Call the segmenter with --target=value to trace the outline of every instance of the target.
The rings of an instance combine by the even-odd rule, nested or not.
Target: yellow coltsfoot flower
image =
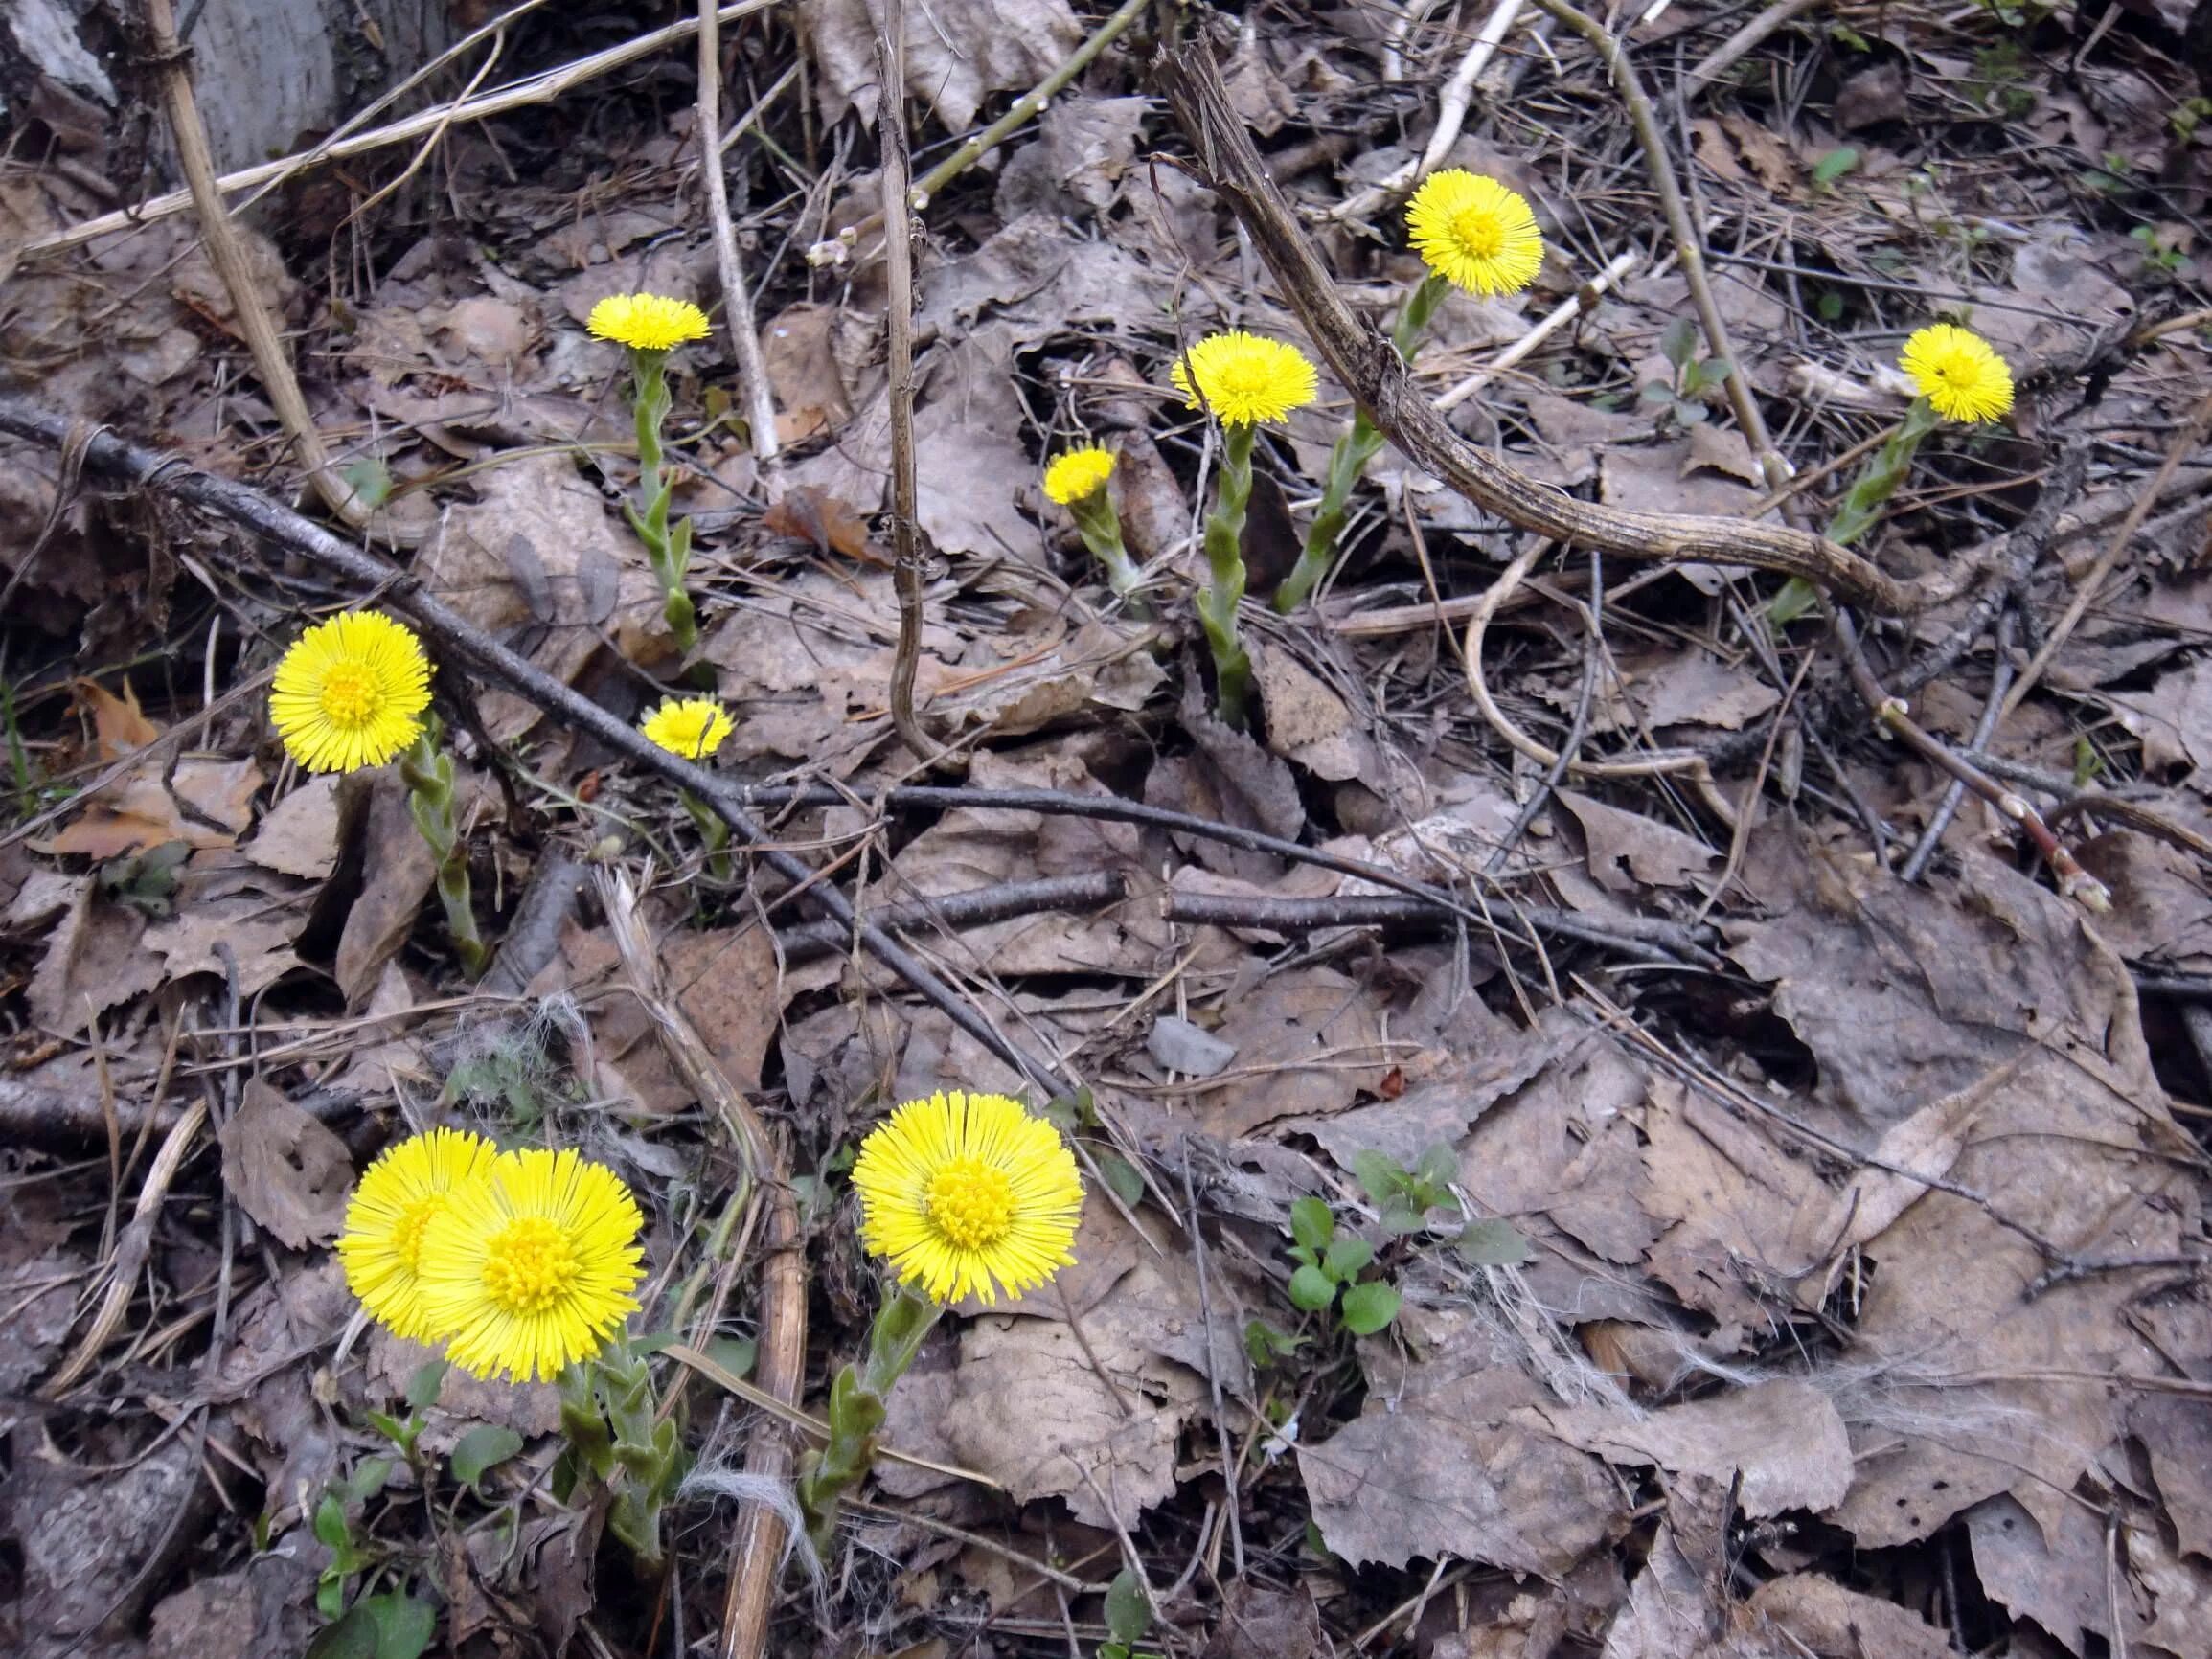
[[[385,763],[411,744],[422,729],[422,715],[430,702],[428,661],[417,637],[404,625],[376,612],[339,615],[308,629],[285,653],[276,670],[270,703],[271,716],[288,754],[310,773],[347,772]]]
[[[1984,340],[1970,330],[1947,323],[1924,327],[1909,336],[1901,353],[1900,366],[1940,416],[1964,422],[1994,422],[2013,408],[2014,383],[2006,361]]]
[[[1187,408],[1209,408],[1224,424],[1241,425],[1283,421],[1293,411],[1313,401],[1318,390],[1316,366],[1294,346],[1241,330],[1231,330],[1201,338],[1174,362],[1170,375],[1176,389],[1185,394]]]
[[[1071,1250],[1083,1194],[1075,1161],[1056,1128],[1006,1096],[953,1091],[905,1102],[865,1138],[853,1170],[852,1181],[862,1201],[864,1248],[886,1261],[898,1278],[943,1303],[957,1302],[971,1292],[992,1304],[999,1287],[1013,1294],[1042,1284],[1074,1260]]]
[[[1407,208],[1413,247],[1431,270],[1463,290],[1486,297],[1513,294],[1528,286],[1541,267],[1544,248],[1533,211],[1523,196],[1490,177],[1451,168],[1432,174],[1415,193]]]
[[[1047,467],[1043,479],[1043,490],[1056,505],[1068,506],[1086,499],[1105,487],[1114,468],[1116,459],[1109,451],[1098,446],[1084,446],[1068,451],[1054,459]]]
[[[596,303],[586,320],[589,333],[637,351],[667,352],[681,344],[707,338],[711,329],[705,313],[693,303],[666,296],[642,292],[608,296]]]
[[[389,1148],[364,1173],[348,1207],[344,1229],[335,1246],[350,1288],[373,1316],[402,1339],[431,1343],[446,1333],[429,1314],[420,1277],[421,1251],[429,1222],[445,1209],[455,1192],[484,1181],[497,1153],[493,1143],[468,1131],[440,1127]]]
[[[667,699],[642,721],[642,733],[656,745],[686,760],[698,761],[713,755],[735,729],[728,714],[716,699],[702,698]]]
[[[419,1275],[430,1317],[446,1335],[448,1361],[478,1377],[551,1378],[571,1363],[596,1357],[638,1305],[632,1293],[643,1272],[636,1239],[643,1218],[627,1188],[612,1171],[570,1150],[529,1149],[500,1155],[485,1180],[456,1192],[423,1232]]]

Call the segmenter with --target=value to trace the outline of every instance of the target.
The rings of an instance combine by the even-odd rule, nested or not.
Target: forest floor
[[[721,23],[731,244],[751,291],[777,442],[766,458],[722,305],[686,9],[520,10],[412,95],[495,104],[295,168],[236,221],[335,474],[377,510],[371,534],[326,517],[190,203],[68,234],[153,193],[123,140],[19,103],[0,177],[0,1647],[23,1655],[1053,1654],[1480,1659],[2212,1653],[2212,1247],[2205,1214],[2212,1067],[2212,317],[2204,286],[2212,60],[2185,5],[1665,3],[1612,16],[1648,124],[1559,0],[1124,7],[1059,0],[909,0],[912,285],[884,258],[876,31],[864,0],[806,0]],[[436,1123],[590,1153],[628,1180],[647,1213],[640,1335],[690,1463],[654,1575],[613,1539],[603,1488],[563,1482],[554,1387],[474,1381],[362,1320],[331,1250],[355,1176],[391,1141]],[[1160,54],[1211,62],[1335,300],[1381,329],[1418,278],[1402,204],[1424,161],[1494,175],[1534,202],[1548,253],[1528,293],[1446,300],[1410,371],[1451,431],[1380,451],[1316,602],[1273,611],[1365,365],[1325,361],[1319,400],[1261,436],[1246,556],[1255,717],[1224,724],[1192,607],[1220,433],[1168,386],[1178,350],[1228,326],[1326,350],[1324,321],[1184,125]],[[892,1399],[882,1459],[825,1560],[774,1562],[773,1479],[858,1343],[878,1299],[847,1177],[858,1138],[898,1101],[953,1088],[1018,1094],[1067,1130],[1091,1187],[1071,1269],[1015,1304],[953,1308]],[[490,971],[465,975],[396,769],[308,777],[270,728],[267,676],[308,622],[365,605],[424,625]],[[1731,538],[1817,531],[1907,406],[1898,347],[1927,322],[1966,322],[2010,360],[2018,402],[1998,423],[1942,426],[1817,603]],[[638,474],[621,354],[582,326],[595,301],[640,288],[697,300],[717,327],[670,360],[676,511],[693,518],[699,647],[678,653],[623,502]],[[1696,558],[1555,538],[1443,481],[1467,451],[1593,508],[1706,520]],[[718,854],[631,726],[670,689],[712,690],[736,724],[711,766],[757,823]],[[901,626],[886,321],[915,323],[920,754],[892,717]],[[1038,477],[1078,442],[1105,443],[1141,592],[1117,600]],[[1686,260],[1648,145],[1680,192]],[[554,97],[495,95],[567,67]]]

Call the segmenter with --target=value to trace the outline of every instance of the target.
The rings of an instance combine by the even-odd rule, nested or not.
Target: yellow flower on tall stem
[[[1142,580],[1123,542],[1120,523],[1106,488],[1115,466],[1115,456],[1103,447],[1088,445],[1063,452],[1048,465],[1041,484],[1048,498],[1069,511],[1087,549],[1103,563],[1112,591],[1126,599],[1134,593]]]
[[[862,1245],[887,1261],[900,1281],[919,1284],[939,1302],[955,1302],[971,1293],[992,1304],[999,1287],[1014,1293],[1044,1284],[1073,1260],[1071,1250],[1083,1194],[1075,1161],[1056,1128],[1006,1096],[954,1092],[905,1102],[863,1140],[852,1178],[862,1203]]]
[[[301,766],[313,773],[347,772],[386,763],[415,740],[430,700],[428,661],[418,638],[402,625],[375,611],[338,615],[307,629],[279,661],[270,700],[271,716],[286,750]]]
[[[1907,338],[1899,363],[1920,393],[1943,418],[1970,423],[1994,422],[2012,409],[2015,393],[2011,373],[2003,358],[1980,335],[1948,323],[1923,327]]]
[[[627,1187],[612,1171],[570,1150],[529,1149],[500,1155],[483,1182],[456,1191],[425,1228],[420,1254],[420,1283],[431,1319],[446,1332],[449,1362],[475,1376],[551,1379],[570,1364],[594,1358],[618,1335],[627,1315],[639,1309],[633,1291],[641,1277],[640,1211]]]
[[[666,352],[679,345],[706,338],[710,332],[709,321],[704,312],[690,302],[646,292],[606,296],[595,304],[585,323],[589,332],[635,351]]]
[[[1317,369],[1295,346],[1241,330],[1230,330],[1203,337],[1176,358],[1170,373],[1174,385],[1186,396],[1186,407],[1209,409],[1226,427],[1281,421],[1317,397]]]
[[[336,1248],[350,1289],[371,1314],[399,1337],[418,1342],[431,1342],[445,1334],[429,1311],[421,1278],[421,1252],[430,1221],[445,1210],[456,1191],[484,1181],[497,1153],[493,1143],[468,1131],[440,1127],[401,1142],[384,1151],[363,1175],[349,1205]]]

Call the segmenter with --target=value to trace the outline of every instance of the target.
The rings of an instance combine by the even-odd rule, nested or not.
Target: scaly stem
[[[1353,423],[1333,447],[1323,499],[1308,533],[1300,558],[1273,597],[1273,607],[1287,615],[1301,605],[1333,565],[1348,516],[1351,494],[1370,463],[1385,443],[1364,408],[1356,410]],[[1408,363],[1449,285],[1446,280],[1429,272],[1407,297],[1393,327],[1393,342],[1402,359]]]
[[[647,1360],[618,1332],[597,1357],[569,1365],[558,1376],[562,1427],[578,1474],[587,1474],[610,1489],[614,1499],[607,1523],[650,1576],[658,1576],[663,1560],[659,1514],[684,1473],[684,1459],[676,1421],[660,1418]]]
[[[662,431],[673,403],[665,376],[666,352],[630,350],[634,387],[634,420],[640,470],[639,489],[643,509],[625,504],[626,515],[646,548],[650,564],[664,593],[664,614],[680,651],[687,655],[697,646],[696,610],[685,587],[692,533],[691,520],[669,521],[673,484],[663,476]]]
[[[1246,586],[1246,573],[1240,548],[1251,487],[1251,462],[1256,427],[1248,422],[1224,424],[1216,503],[1204,530],[1204,549],[1210,575],[1209,587],[1197,596],[1197,608],[1216,667],[1218,711],[1224,723],[1241,730],[1245,724],[1251,672],[1250,660],[1238,639],[1237,611]]]
[[[1848,546],[1878,525],[1888,501],[1906,477],[1918,447],[1942,422],[1926,396],[1915,398],[1899,425],[1869,461],[1847,492],[1826,533],[1830,541]],[[1817,590],[1802,577],[1790,577],[1767,606],[1768,617],[1779,626],[1811,610],[1818,600]]]
[[[402,776],[409,788],[409,809],[437,861],[436,886],[463,970],[471,980],[482,975],[490,956],[479,934],[473,914],[467,849],[454,815],[455,773],[451,758],[439,747],[434,727],[426,723],[412,745],[399,757]]]
[[[1124,544],[1120,524],[1107,489],[1102,486],[1087,496],[1068,505],[1084,545],[1104,565],[1109,587],[1119,597],[1128,600],[1134,594],[1142,580]]]
[[[832,1542],[841,1497],[866,1474],[873,1462],[891,1390],[913,1360],[942,1311],[940,1305],[901,1284],[888,1288],[871,1329],[868,1353],[860,1365],[847,1364],[832,1382],[827,1414],[829,1433],[825,1446],[802,1459],[795,1492],[817,1553],[826,1557]]]
[[[700,833],[708,854],[707,865],[708,874],[715,881],[726,883],[732,878],[732,867],[727,849],[730,831],[726,822],[687,789],[679,789],[679,801]]]

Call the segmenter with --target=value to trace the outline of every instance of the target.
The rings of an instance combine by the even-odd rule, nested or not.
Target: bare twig
[[[1125,898],[1126,881],[1119,872],[1099,871],[1022,882],[1013,882],[946,896],[884,905],[867,912],[878,925],[905,932],[933,927],[956,931],[1046,911],[1088,911]],[[779,936],[786,962],[794,963],[849,948],[851,938],[831,924],[815,922]]]
[[[202,241],[222,284],[262,386],[315,490],[330,511],[356,529],[368,528],[376,515],[337,472],[303,396],[288,354],[264,304],[241,237],[222,200],[206,130],[193,88],[189,57],[177,37],[171,0],[142,0],[150,51],[179,159],[199,221]],[[407,535],[384,514],[377,533],[399,546],[421,540],[420,527]]]
[[[877,38],[881,98],[878,112],[887,289],[887,366],[891,449],[894,582],[899,607],[899,632],[889,689],[891,721],[902,744],[925,766],[947,758],[923,727],[913,704],[924,623],[924,553],[919,543],[918,498],[913,426],[915,390],[913,357],[914,291],[908,151],[904,99],[905,0],[884,0],[883,18]]]
[[[696,125],[709,215],[724,305],[723,321],[729,333],[745,401],[754,455],[763,466],[774,462],[780,451],[773,402],[760,344],[748,283],[740,260],[729,205],[721,138],[720,29],[717,0],[699,0]]]
[[[308,166],[372,151],[429,135],[460,121],[478,121],[517,108],[551,102],[575,88],[690,37],[698,25],[696,18],[689,18],[569,63],[527,78],[478,98],[443,105],[352,138],[323,144],[285,157],[223,175],[214,181],[219,192],[229,193],[285,179]],[[25,243],[24,258],[57,253],[174,216],[194,206],[193,192],[180,189]],[[719,9],[718,19],[727,22],[772,9],[780,0],[740,0]]]
[[[2104,552],[2079,584],[2070,603],[2004,699],[2000,719],[2017,709],[2067,640],[2185,457],[2201,447],[2212,425],[2212,393],[2206,394],[2176,435],[2157,472],[2138,495]]]
[[[1684,78],[1684,96],[1695,96],[1784,26],[1817,4],[1817,0],[1780,0],[1756,15],[1690,70]]]
[[[1988,699],[1962,759],[1972,762],[1991,741],[2000,718],[2003,699],[2015,670],[2010,655],[2014,619],[2009,611],[2000,619],[1993,657],[1992,681]],[[1901,881],[1918,882],[1937,849],[1968,788],[1963,780],[1951,779],[1921,836],[1898,871]]]
[[[2087,909],[2100,913],[2109,909],[2110,896],[2105,884],[2086,871],[2059,840],[2032,804],[1964,759],[1912,720],[1904,701],[1882,691],[1867,662],[1849,613],[1838,606],[1834,613],[1836,629],[1853,683],[1879,724],[2018,824],[2051,867],[2062,895],[2075,898]]]
[[[1404,163],[1379,184],[1354,193],[1330,212],[1330,217],[1340,222],[1365,219],[1392,196],[1406,190],[1436,170],[1456,143],[1471,102],[1475,83],[1518,18],[1523,0],[1496,0],[1492,12],[1440,94],[1436,125],[1421,156]]]
[[[1534,0],[1543,11],[1585,38],[1599,54],[1630,118],[1712,355],[1727,361],[1726,392],[1739,427],[1759,463],[1768,488],[1779,489],[1790,478],[1790,466],[1776,451],[1740,359],[1733,349],[1707,275],[1702,241],[1694,225],[1654,112],[1619,39],[1604,24],[1560,0]]]
[[[1315,898],[1265,898],[1169,891],[1162,901],[1164,919],[1176,922],[1301,933],[1327,928],[1391,925],[1434,926],[1445,919],[1434,908],[1403,898],[1386,895],[1345,895]],[[1704,930],[1653,919],[1612,918],[1602,923],[1554,909],[1517,907],[1512,915],[1533,930],[1599,944],[1617,953],[1651,962],[1691,962],[1717,968],[1721,960],[1700,943]]]
[[[1530,356],[1550,336],[1586,313],[1585,309],[1629,274],[1640,258],[1633,250],[1617,255],[1608,265],[1490,362],[1479,367],[1443,392],[1434,401],[1440,410],[1450,410],[1467,400],[1497,375],[1505,372]]]

